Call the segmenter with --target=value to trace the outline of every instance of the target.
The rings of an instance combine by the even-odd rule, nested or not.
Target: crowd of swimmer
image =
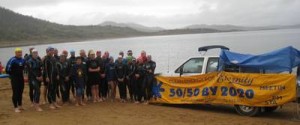
[[[45,101],[49,103],[49,108],[52,109],[60,108],[64,103],[71,103],[70,94],[75,100],[75,106],[85,106],[87,101],[95,102],[100,102],[108,100],[114,103],[116,95],[116,88],[118,87],[121,103],[128,101],[135,103],[143,103],[147,104],[152,97],[152,88],[154,80],[154,75],[156,64],[151,58],[151,55],[147,55],[143,50],[138,58],[133,57],[133,54],[131,50],[127,50],[127,57],[124,57],[124,52],[120,52],[118,57],[114,62],[114,58],[106,51],[102,56],[101,51],[89,50],[87,56],[85,50],[80,50],[80,56],[75,56],[75,50],[70,50],[70,58],[69,56],[69,51],[63,50],[59,56],[58,50],[52,47],[48,47],[46,50],[47,55],[43,57],[39,57],[37,49],[30,48],[30,54],[23,57],[21,48],[15,48],[15,56],[10,59],[7,64],[6,71],[10,76],[13,93],[12,99],[15,112],[21,112],[22,108],[22,97],[24,86],[24,73],[28,74],[29,92],[30,100],[37,111],[44,111],[40,106],[40,95],[43,93]],[[40,91],[42,83],[44,86],[43,92]],[[127,97],[127,90],[129,90],[129,101]]]

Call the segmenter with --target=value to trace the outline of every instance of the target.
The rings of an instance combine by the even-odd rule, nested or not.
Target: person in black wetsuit
[[[143,84],[143,92],[145,96],[145,103],[148,104],[148,102],[152,97],[152,90],[153,84],[155,77],[154,79],[154,74],[156,66],[156,62],[152,61],[152,59],[151,55],[148,55],[147,57],[147,61],[144,65],[144,70],[145,68],[146,73]]]
[[[87,58],[85,50],[81,49],[80,52],[80,56],[84,70],[84,74],[86,74],[87,74],[88,70],[87,66],[87,62],[88,58]],[[86,77],[84,83],[85,81],[85,87],[84,87],[86,91],[87,100],[91,100],[92,95],[91,91],[91,87],[87,84],[88,82],[88,80],[87,75],[84,76]],[[84,98],[84,93],[83,95],[83,100]]]
[[[23,73],[24,69],[25,61],[22,57],[22,51],[20,48],[16,48],[15,51],[15,56],[11,58],[10,59],[7,64],[6,67],[6,71],[10,76],[11,84],[13,93],[12,97],[13,105],[14,103],[15,112],[17,113],[21,112],[22,109],[23,111],[22,104],[22,96],[24,88],[24,78]]]
[[[137,99],[135,103],[141,103],[142,101],[143,96],[145,101],[145,94],[144,96],[142,85],[143,87],[143,82],[145,75],[145,70],[143,66],[143,60],[138,60],[135,74],[134,75],[136,84],[135,89],[136,96],[135,98]]]
[[[135,74],[137,66],[136,65],[136,59],[134,58],[130,60],[128,60],[127,70],[127,74],[126,79],[128,80],[128,84],[127,84],[129,92],[130,98],[131,101],[133,102],[138,100],[137,96],[136,96],[137,94],[135,92],[136,81],[135,78]]]
[[[117,62],[116,61],[116,66],[117,82],[119,90],[120,98],[121,98],[121,102],[124,103],[126,100],[127,96],[126,85],[125,80],[127,72],[127,64],[126,66],[123,62],[123,57],[121,56],[119,56]]]
[[[30,93],[32,90],[32,102],[37,111],[44,111],[40,108],[39,104],[40,98],[40,90],[41,82],[43,81],[42,74],[42,63],[38,56],[38,54],[37,50],[33,49],[31,53],[31,57],[32,56],[27,62],[28,70],[28,74]]]
[[[99,93],[100,76],[99,71],[100,73],[100,66],[99,61],[96,60],[95,56],[95,52],[92,50],[90,50],[88,54],[89,58],[89,60],[87,62],[88,73],[87,76],[88,74],[89,83],[88,83],[91,88],[92,96],[94,104],[96,102],[100,102]]]
[[[59,84],[60,92],[62,96],[62,100],[63,104],[69,101],[69,97],[70,93],[69,94],[70,86],[69,78],[70,76],[70,66],[66,59],[66,55],[62,54],[60,56],[60,61],[57,63],[59,72]]]
[[[99,71],[101,71],[101,89],[100,89],[102,96],[102,100],[105,101],[108,95],[108,81],[106,71],[106,69],[107,71],[106,66],[109,62],[109,52],[107,51],[105,51],[104,55],[102,56],[103,68]]]
[[[45,77],[45,81],[48,82],[48,94],[47,92],[48,101],[50,105],[50,109],[55,109],[60,107],[56,102],[56,96],[57,88],[59,77],[59,72],[57,66],[57,62],[55,58],[53,56],[54,52],[54,48],[50,47],[47,48],[48,55],[45,57],[43,66],[44,66]]]
[[[71,56],[70,57],[68,60],[68,62],[71,68],[72,67],[76,64],[76,62],[75,51],[73,50],[71,50],[70,53]],[[75,97],[76,99],[75,93],[75,89],[74,84],[75,84],[73,79],[71,76],[69,80],[70,84],[69,82],[70,87],[68,91],[72,90],[71,91],[74,99]]]
[[[100,99],[99,101],[102,102],[104,99],[105,101],[106,95],[102,94],[103,81],[104,83],[105,81],[105,65],[102,59],[101,55],[101,51],[97,51],[96,54],[96,59],[98,62],[100,66],[100,70],[99,72],[100,78],[100,82],[98,90],[99,90],[99,95],[98,95]]]

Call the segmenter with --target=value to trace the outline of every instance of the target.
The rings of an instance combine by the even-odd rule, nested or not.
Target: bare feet
[[[14,112],[15,110],[15,113],[20,113],[22,111],[18,108],[15,108]]]

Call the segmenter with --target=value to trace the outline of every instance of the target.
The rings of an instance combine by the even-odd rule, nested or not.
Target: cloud
[[[161,0],[157,1],[151,0],[84,0],[24,0],[20,1],[6,0],[1,0],[0,5],[26,15],[30,15],[39,18],[63,24],[81,25],[98,24],[104,21],[129,22],[137,23],[149,26],[158,26],[170,28],[176,28],[194,24],[228,24],[252,26],[273,25],[282,25],[299,24],[300,17],[295,15],[300,15],[300,0],[258,0],[254,1],[244,0],[169,0]]]

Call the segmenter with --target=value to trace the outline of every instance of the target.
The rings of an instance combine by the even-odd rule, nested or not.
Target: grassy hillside
[[[50,42],[56,42],[71,40],[97,39],[108,38],[116,38],[125,37],[138,36],[147,35],[147,33],[142,32],[126,27],[102,26],[80,26],[64,25],[53,23],[46,21],[27,16],[22,15],[1,7],[0,8],[0,42],[5,43],[10,43],[16,45],[20,44],[24,45],[23,41]]]

